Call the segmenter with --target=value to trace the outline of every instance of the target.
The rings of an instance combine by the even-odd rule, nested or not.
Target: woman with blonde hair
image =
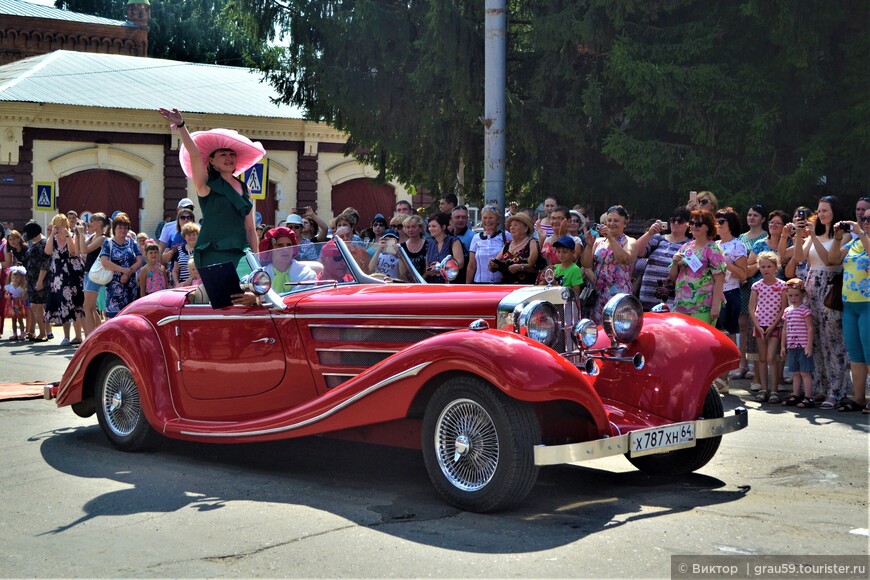
[[[59,346],[67,346],[81,343],[81,320],[83,316],[83,289],[84,263],[79,254],[78,248],[72,235],[68,218],[65,214],[57,214],[52,220],[46,241],[45,252],[50,258],[49,273],[50,277],[48,297],[45,310],[45,321],[51,325],[62,325],[64,336]],[[75,324],[75,338],[70,341],[70,327]]]
[[[497,256],[502,248],[511,240],[511,236],[499,228],[501,216],[498,208],[493,205],[486,205],[481,212],[483,231],[474,235],[469,248],[469,261],[466,276],[466,283],[489,284],[502,282],[502,275],[499,271],[493,272],[488,268],[489,261]]]
[[[426,272],[427,268],[427,242],[424,237],[424,223],[422,219],[419,215],[413,215],[405,218],[402,223],[404,232],[408,239],[401,244],[415,269],[423,276]]]

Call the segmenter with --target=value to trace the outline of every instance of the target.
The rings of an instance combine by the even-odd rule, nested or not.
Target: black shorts
[[[722,307],[717,322],[717,328],[722,331],[735,335],[739,333],[739,319],[741,307],[741,291],[739,287],[735,289],[724,292],[724,296],[726,301]]]

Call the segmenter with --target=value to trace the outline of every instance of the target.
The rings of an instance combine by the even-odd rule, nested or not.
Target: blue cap
[[[574,239],[570,236],[561,236],[556,242],[552,243],[554,248],[563,247],[572,251],[575,250],[576,244]]]
[[[387,229],[384,233],[382,237],[382,238],[386,238],[388,237],[393,238],[397,240],[400,239],[399,234],[393,229]]]
[[[378,213],[373,217],[372,222],[373,225],[376,222],[380,222],[384,224],[384,225],[388,225],[388,223],[383,214],[379,213]]]

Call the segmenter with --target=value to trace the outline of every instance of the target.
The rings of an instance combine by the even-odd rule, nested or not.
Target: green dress
[[[231,261],[238,269],[242,264],[245,270],[250,271],[244,259],[245,251],[249,248],[245,223],[246,216],[251,212],[253,206],[246,184],[242,182],[243,192],[241,196],[221,175],[206,182],[211,192],[207,197],[198,196],[203,218],[202,226],[194,250],[194,256],[197,267],[207,266]]]

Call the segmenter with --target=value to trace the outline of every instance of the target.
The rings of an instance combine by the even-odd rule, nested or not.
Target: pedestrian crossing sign
[[[55,211],[56,195],[55,182],[36,182],[34,188],[34,210],[39,211]]]
[[[268,189],[268,159],[264,158],[244,173],[243,179],[247,186],[252,199],[261,200],[265,200]]]

